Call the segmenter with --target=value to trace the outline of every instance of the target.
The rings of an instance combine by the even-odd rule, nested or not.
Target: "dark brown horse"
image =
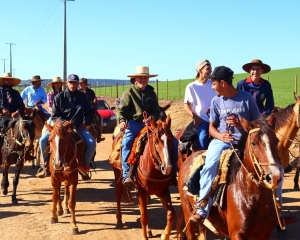
[[[288,106],[282,109],[278,108],[276,112],[272,113],[267,119],[268,123],[273,126],[276,133],[276,135],[279,140],[278,146],[279,156],[281,160],[281,164],[285,170],[289,164],[289,149],[297,134],[299,130],[300,124],[300,97],[294,92],[295,103]],[[294,189],[299,189],[298,182],[299,171],[297,169],[296,175],[294,181]],[[298,140],[296,144],[300,144]]]
[[[279,160],[277,147],[278,141],[274,132],[264,119],[260,119],[249,126],[249,133],[243,135],[239,143],[237,152],[231,155],[227,179],[227,186],[224,193],[224,199],[222,207],[212,206],[210,213],[207,219],[214,227],[216,232],[220,235],[227,236],[231,239],[271,239],[272,230],[278,223],[278,216],[274,205],[273,194],[274,189],[278,187],[283,176],[278,168],[278,162]],[[182,211],[184,215],[184,221],[188,224],[186,230],[186,234],[181,233],[182,225],[178,224],[177,229],[180,233],[180,239],[196,239],[195,232],[195,225],[188,220],[193,210],[194,200],[183,188],[191,166],[195,158],[201,152],[195,152],[186,159],[179,172],[178,181],[178,186],[180,194]],[[199,228],[200,233],[205,235],[206,228]],[[182,213],[178,218],[179,224],[183,219]],[[265,216],[268,216],[266,221]]]
[[[49,167],[51,174],[51,181],[53,192],[52,197],[53,203],[52,208],[51,223],[58,223],[58,216],[62,216],[63,212],[62,202],[60,198],[60,193],[61,183],[64,182],[64,214],[71,212],[71,218],[70,222],[71,228],[71,234],[77,234],[78,230],[75,217],[76,195],[76,189],[78,182],[78,164],[84,156],[84,145],[82,140],[75,131],[71,121],[63,123],[62,121],[56,120],[53,128],[49,124],[45,124],[50,134],[49,138],[51,155],[50,156]]]
[[[16,193],[19,180],[19,176],[24,165],[26,152],[33,149],[33,142],[35,135],[35,125],[32,119],[36,113],[34,111],[31,116],[25,116],[23,111],[22,113],[21,111],[19,119],[11,120],[8,125],[8,128],[2,137],[3,143],[1,149],[1,154],[0,165],[2,165],[3,176],[1,183],[1,189],[3,194],[7,196],[9,183],[8,178],[8,170],[11,165],[15,164],[16,168],[15,176],[13,180],[12,203],[17,204],[18,202]]]

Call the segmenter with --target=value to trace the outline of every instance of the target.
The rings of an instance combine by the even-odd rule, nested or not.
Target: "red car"
[[[116,117],[116,116],[113,110],[116,108],[114,107],[110,107],[107,102],[103,99],[99,97],[97,97],[97,109],[98,113],[102,116],[103,120],[103,130],[104,132],[108,131],[109,132],[113,132],[114,129],[117,124]]]

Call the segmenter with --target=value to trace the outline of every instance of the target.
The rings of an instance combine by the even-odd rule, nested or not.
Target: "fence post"
[[[297,75],[295,75],[295,92],[297,95]],[[299,148],[300,148],[300,147],[299,146]]]
[[[168,100],[168,79],[167,79],[166,92],[166,100]]]
[[[106,96],[106,82],[104,82],[104,96]]]
[[[178,81],[178,100],[180,100],[180,78]]]
[[[156,89],[157,97],[157,99],[159,94],[158,93],[158,79],[156,79]]]
[[[118,98],[118,82],[116,82],[116,98]]]
[[[112,97],[112,81],[110,84],[110,97]]]
[[[121,92],[124,92],[124,80],[122,83],[123,86],[121,87],[123,87],[123,91]]]

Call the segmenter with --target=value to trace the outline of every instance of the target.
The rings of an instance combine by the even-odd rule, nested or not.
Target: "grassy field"
[[[276,106],[284,107],[294,102],[293,92],[298,90],[298,88],[300,92],[299,86],[296,90],[295,81],[295,77],[297,74],[300,78],[300,68],[288,68],[290,69],[273,70],[269,73],[261,76],[265,79],[269,79],[272,86],[275,102]],[[163,81],[158,82],[158,95],[159,99],[179,100],[183,100],[185,88],[188,84],[196,79],[181,79],[183,80]],[[107,96],[116,97],[116,86],[108,86],[104,87],[92,88],[96,93],[97,96]],[[235,74],[233,83],[235,87],[238,81],[248,77],[248,73],[243,73],[241,74]],[[130,85],[118,86],[118,96],[122,93],[124,89],[130,88]],[[156,89],[156,83],[152,81],[151,85]],[[300,79],[298,85],[300,86]]]

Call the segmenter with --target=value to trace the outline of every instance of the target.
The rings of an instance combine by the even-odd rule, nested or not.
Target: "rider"
[[[88,99],[85,94],[78,90],[77,89],[79,83],[79,79],[78,75],[70,74],[67,80],[67,89],[59,93],[54,99],[52,113],[52,119],[55,123],[55,119],[59,119],[67,121],[71,120],[78,130],[84,141],[86,146],[85,157],[83,164],[78,166],[79,172],[81,175],[83,180],[89,180],[90,176],[88,175],[89,165],[95,153],[96,143],[92,136],[85,128],[90,125],[92,121],[93,115],[93,110]],[[48,143],[49,135],[47,136],[42,136],[42,138],[46,139],[45,142]],[[49,152],[46,156],[46,160],[50,159],[49,158]]]
[[[206,59],[197,63],[196,66],[197,76],[196,74],[197,81],[188,84],[185,90],[184,103],[184,109],[186,113],[194,119],[194,127],[197,131],[199,142],[198,150],[206,150],[208,147],[208,140],[209,134],[208,130],[209,126],[209,116],[208,114],[210,106],[211,100],[216,94],[212,88],[212,84],[210,79],[205,78],[205,76],[210,75],[212,71],[211,65],[210,61]]]
[[[42,178],[46,177],[48,168],[48,160],[50,156],[49,152],[45,152],[46,149],[48,145],[48,140],[50,133],[47,129],[45,133],[46,134],[43,134],[39,140],[39,146],[42,154],[42,158],[44,165],[44,166],[39,169],[36,175],[36,177]],[[55,76],[50,83],[47,84],[48,87],[52,87],[53,90],[47,94],[48,109],[49,109],[52,114],[52,112],[53,102],[54,98],[58,93],[62,91],[62,85],[63,87],[66,83],[62,81],[60,77],[56,76]],[[52,120],[50,116],[49,123],[50,124]]]
[[[47,96],[45,91],[41,86],[41,82],[42,80],[40,76],[38,75],[36,75],[32,77],[32,82],[31,80],[32,86],[29,86],[24,89],[21,94],[22,99],[25,100],[27,97],[27,101],[26,106],[29,107],[33,108],[37,106],[45,116],[48,119],[51,115],[47,110],[42,107],[42,103],[43,104],[47,102]]]
[[[124,186],[130,189],[134,186],[131,178],[132,168],[127,161],[135,138],[144,127],[149,124],[151,115],[156,122],[160,116],[160,108],[158,102],[157,96],[152,86],[148,85],[149,78],[159,76],[156,74],[149,74],[149,67],[141,66],[136,66],[136,73],[127,76],[131,77],[130,82],[134,85],[129,89],[123,92],[121,100],[116,111],[118,124],[121,131],[126,131],[122,143],[122,159],[123,181]],[[172,181],[175,186],[176,183],[177,162],[178,156],[178,142],[174,137],[174,151],[173,155],[176,160],[173,168]],[[143,119],[143,111],[147,112],[148,119]]]
[[[260,112],[264,117],[270,115],[274,107],[274,101],[273,94],[270,82],[260,77],[262,76],[260,75],[270,72],[271,69],[269,65],[265,64],[259,59],[255,59],[248,63],[243,65],[243,70],[251,74],[247,79],[239,81],[237,84],[237,89],[249,92],[253,97],[257,105]]]
[[[222,151],[231,147],[230,142],[235,143],[239,140],[243,131],[244,131],[239,118],[243,118],[250,122],[258,119],[261,115],[253,98],[250,94],[244,91],[239,91],[233,87],[232,83],[233,75],[233,71],[229,68],[224,66],[220,66],[215,68],[212,74],[206,77],[212,79],[212,87],[216,92],[217,96],[212,99],[210,115],[209,132],[214,138],[209,145],[206,156],[206,160],[202,170],[200,172],[200,186],[199,197],[197,201],[198,205],[201,201],[207,197],[211,190],[212,183],[217,173],[219,165],[219,159]],[[208,215],[212,204],[212,196],[210,196],[207,201],[207,205],[203,208],[199,206],[196,213],[189,219],[202,225],[205,219]],[[275,190],[278,197],[281,201],[282,185]],[[285,217],[286,225],[296,220],[292,217],[289,218]],[[230,125],[230,132],[226,131],[226,125]]]
[[[18,91],[12,88],[16,86],[22,81],[18,78],[12,77],[10,72],[5,72],[1,78],[0,76],[0,130],[1,132],[5,131],[5,129],[9,120],[19,117],[20,113],[21,112],[25,110],[25,106],[23,101],[20,95],[19,91]],[[29,154],[29,151],[26,151],[25,159],[28,160],[32,160],[35,158]],[[1,145],[2,147],[3,138],[1,140]]]
[[[97,99],[94,91],[87,86],[89,86],[88,81],[86,78],[81,78],[79,82],[81,88],[79,90],[86,94],[95,112],[98,119],[96,124],[98,127],[99,128],[95,129],[97,133],[97,143],[98,143],[105,140],[105,138],[100,134],[102,134],[103,126],[103,120],[102,116],[98,113],[97,108]]]

